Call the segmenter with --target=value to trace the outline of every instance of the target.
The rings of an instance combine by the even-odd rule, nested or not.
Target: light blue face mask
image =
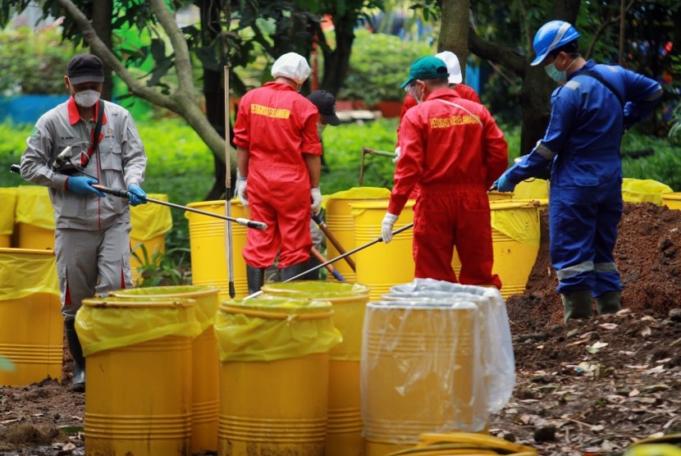
[[[548,76],[553,80],[558,83],[564,83],[567,79],[567,75],[566,71],[561,71],[556,68],[554,63],[547,65],[544,68]]]

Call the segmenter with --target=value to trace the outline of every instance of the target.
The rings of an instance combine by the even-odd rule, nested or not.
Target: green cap
[[[443,60],[433,56],[425,56],[417,60],[411,65],[408,79],[402,83],[401,88],[405,88],[415,80],[447,79],[448,75],[448,71],[446,65]]]

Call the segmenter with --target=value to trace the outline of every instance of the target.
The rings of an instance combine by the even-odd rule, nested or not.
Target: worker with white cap
[[[322,151],[317,129],[319,114],[317,107],[298,92],[311,72],[308,62],[301,55],[291,52],[280,56],[274,63],[270,72],[275,80],[248,92],[241,99],[234,130],[234,140],[237,150],[238,179],[236,188],[239,200],[250,208],[250,217],[265,222],[269,227],[264,231],[248,230],[247,241],[243,254],[247,267],[248,288],[251,294],[263,286],[265,270],[272,265],[279,252],[280,279],[286,280],[304,271],[310,254],[311,241],[309,229],[311,211],[319,211],[322,199],[319,185]]]
[[[452,51],[444,51],[434,55],[444,62],[448,71],[448,83],[450,88],[452,88],[458,97],[480,103],[482,103],[478,95],[473,88],[463,83],[463,78],[458,57]],[[416,106],[418,102],[414,97],[407,93],[402,104],[400,115],[400,125],[405,114],[411,107]],[[399,160],[401,148],[398,145],[395,150],[395,156],[394,161]],[[399,133],[399,123],[398,125],[398,135]],[[412,196],[415,198],[417,193]],[[416,186],[415,191],[418,191]]]

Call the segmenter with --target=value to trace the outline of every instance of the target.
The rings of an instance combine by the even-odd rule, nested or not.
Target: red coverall
[[[413,253],[416,265],[416,277],[437,279],[456,282],[456,276],[451,266],[454,246],[456,247],[462,263],[460,282],[466,284],[493,284],[500,289],[501,283],[497,275],[492,276],[493,254],[489,206],[487,190],[506,168],[508,163],[507,143],[489,111],[483,105],[461,98],[453,89],[441,88],[432,92],[426,101],[406,112],[398,137],[403,151],[395,169],[394,182],[388,211],[396,216],[400,214],[414,186],[418,184],[421,190],[415,208],[414,249]]]
[[[247,92],[240,101],[234,132],[234,142],[236,146],[248,151],[247,194],[251,218],[268,224],[266,231],[247,230],[247,244],[243,252],[244,259],[248,265],[258,268],[270,267],[279,251],[279,268],[285,268],[308,260],[311,244],[309,228],[311,213],[310,180],[303,154],[322,155],[322,150],[317,131],[318,111],[315,105],[286,84],[271,82],[259,88]]]
[[[462,83],[455,85],[454,90],[459,97],[473,101],[477,103],[481,103],[479,97],[473,88]],[[401,109],[397,131],[399,139],[399,131],[400,125],[404,116],[409,109],[417,105],[418,103],[414,97],[408,93],[407,93],[403,101]],[[410,195],[410,199],[418,199],[419,188],[417,184]],[[398,147],[399,145],[399,140],[398,141]]]

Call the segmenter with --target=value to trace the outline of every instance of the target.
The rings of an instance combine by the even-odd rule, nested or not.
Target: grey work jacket
[[[70,146],[77,151],[87,152],[95,121],[85,121],[78,118],[75,103],[72,98],[42,115],[27,142],[27,147],[21,159],[21,174],[24,179],[35,184],[48,186],[50,196],[54,209],[57,228],[92,230],[103,230],[116,223],[129,222],[128,200],[113,196],[79,195],[66,190],[66,176],[54,171],[51,166],[55,158],[65,147]],[[102,121],[101,140],[84,171],[89,175],[98,178],[100,184],[112,188],[125,190],[129,184],[142,184],[147,160],[142,142],[129,112],[116,104],[102,101],[106,123]]]

